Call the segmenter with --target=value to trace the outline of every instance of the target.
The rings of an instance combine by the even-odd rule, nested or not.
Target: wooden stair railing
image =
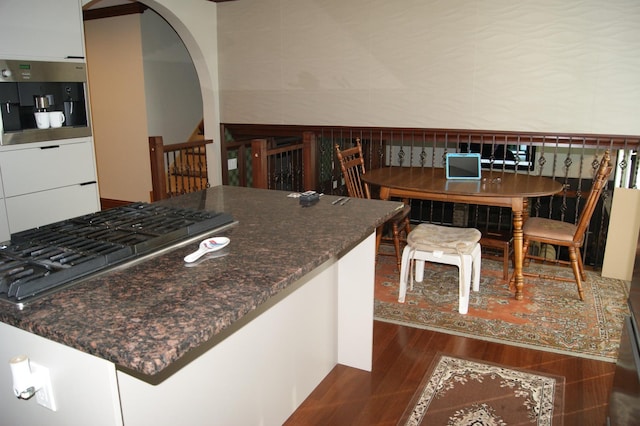
[[[300,192],[317,189],[318,183],[317,179],[319,166],[317,140],[315,134],[311,132],[304,132],[299,135],[290,136],[262,137],[254,135],[242,139],[223,142],[221,148],[222,161],[223,184],[267,189],[286,190]],[[234,164],[233,169],[229,168],[230,163]]]
[[[295,191],[315,190],[317,182],[316,138],[312,132],[304,132],[301,142],[280,146],[270,147],[270,139],[252,139],[251,148],[253,183],[253,187],[267,189],[287,189]],[[290,177],[287,187],[280,187],[276,182],[285,180],[280,177],[282,170],[276,170],[284,165]]]
[[[176,144],[164,145],[162,136],[150,136],[149,141],[149,146],[152,180],[152,201],[160,200],[187,193],[201,190],[209,187],[206,153],[206,145],[214,142],[210,140],[197,140]]]

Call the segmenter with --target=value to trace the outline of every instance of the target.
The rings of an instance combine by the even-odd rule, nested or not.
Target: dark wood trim
[[[314,190],[317,188],[317,179],[319,175],[317,152],[318,154],[317,142],[316,135],[312,132],[303,132],[303,187],[305,191]]]
[[[132,203],[131,201],[118,200],[105,198],[100,198],[101,210],[105,210],[111,208],[117,207],[125,205]]]
[[[253,176],[253,187],[257,188],[268,189],[268,171],[267,162],[268,156],[267,143],[267,139],[254,139],[251,143],[251,153]]]
[[[141,14],[149,7],[138,2],[134,2],[129,4],[100,8],[83,10],[83,20],[85,21],[126,15],[133,14]]]
[[[167,198],[167,185],[165,168],[164,163],[164,157],[163,140],[162,136],[152,136],[148,138],[150,158],[152,183],[153,188],[152,193],[152,200],[156,201]]]
[[[369,135],[377,140],[397,136],[409,137],[413,135],[419,140],[426,134],[429,142],[468,143],[525,144],[531,146],[551,145],[555,147],[584,146],[595,146],[605,148],[616,148],[625,149],[640,145],[640,135],[602,134],[543,132],[457,129],[432,128],[348,126],[297,125],[232,123],[221,123],[221,140],[226,140],[225,133],[230,133],[235,140],[250,139],[257,137],[302,136],[303,132],[307,131],[345,137],[351,137],[355,140],[356,136]]]

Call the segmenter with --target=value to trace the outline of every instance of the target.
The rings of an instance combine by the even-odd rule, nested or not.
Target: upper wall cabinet
[[[84,46],[82,13],[80,0],[0,0],[0,59],[20,59],[60,61],[65,60],[84,60]]]

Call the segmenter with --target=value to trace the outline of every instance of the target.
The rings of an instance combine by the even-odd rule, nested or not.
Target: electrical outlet
[[[230,158],[232,159],[228,159],[228,169],[229,171],[234,170],[238,168],[238,163],[237,158]]]
[[[38,378],[40,387],[36,393],[36,402],[41,405],[53,411],[57,411],[55,400],[53,393],[49,369],[32,362],[30,362],[32,373]]]

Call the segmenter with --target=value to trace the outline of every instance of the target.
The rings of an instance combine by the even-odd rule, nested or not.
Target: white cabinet
[[[0,152],[0,171],[2,178],[9,231],[13,233],[97,211],[100,207],[96,177],[95,163],[91,138],[81,138],[57,143],[44,143],[16,145],[4,147]]]
[[[371,372],[373,329],[375,234],[371,234],[343,256],[326,262],[226,330],[225,337],[216,336],[193,351],[199,354],[160,383],[152,385],[102,359],[0,322],[0,360],[6,361],[23,353],[32,361],[51,370],[51,386],[58,409],[55,413],[37,405],[37,399],[21,400],[13,396],[10,369],[6,363],[0,371],[0,409],[2,424],[62,426],[71,425],[139,426],[156,425],[281,425],[334,367],[337,363]],[[61,341],[66,330],[73,333],[73,326],[61,323]],[[145,321],[162,314],[159,309],[149,311]],[[80,301],[79,317],[88,308]],[[31,310],[31,318],[37,326],[36,312]]]
[[[0,199],[0,243],[10,240],[10,234],[8,222],[8,218],[6,212],[4,204],[4,199]]]
[[[5,202],[1,176],[0,177],[0,243],[10,240],[10,233],[8,224],[8,220],[5,207]]]
[[[0,401],[1,425],[37,425],[58,426],[81,425],[104,426],[123,426],[120,410],[115,366],[107,361],[0,322],[0,337],[3,343],[0,347],[0,359],[4,362],[0,371]],[[18,355],[27,355],[31,362],[49,369],[51,380],[51,389],[57,408],[56,413],[38,404],[36,397],[26,400],[16,398],[13,393],[13,380],[8,361]]]
[[[97,183],[94,181],[89,184],[64,187],[36,193],[26,194],[21,196],[6,198],[7,219],[12,233],[13,233],[82,215],[96,212],[96,199]]]
[[[47,143],[31,144],[13,145],[0,152],[0,170],[2,174],[5,196],[8,197],[91,181],[95,181],[95,170],[90,139],[81,138],[76,142],[59,143],[56,141]]]
[[[5,59],[58,60],[84,58],[84,45],[82,11],[80,0],[1,0],[0,8],[0,57]]]

